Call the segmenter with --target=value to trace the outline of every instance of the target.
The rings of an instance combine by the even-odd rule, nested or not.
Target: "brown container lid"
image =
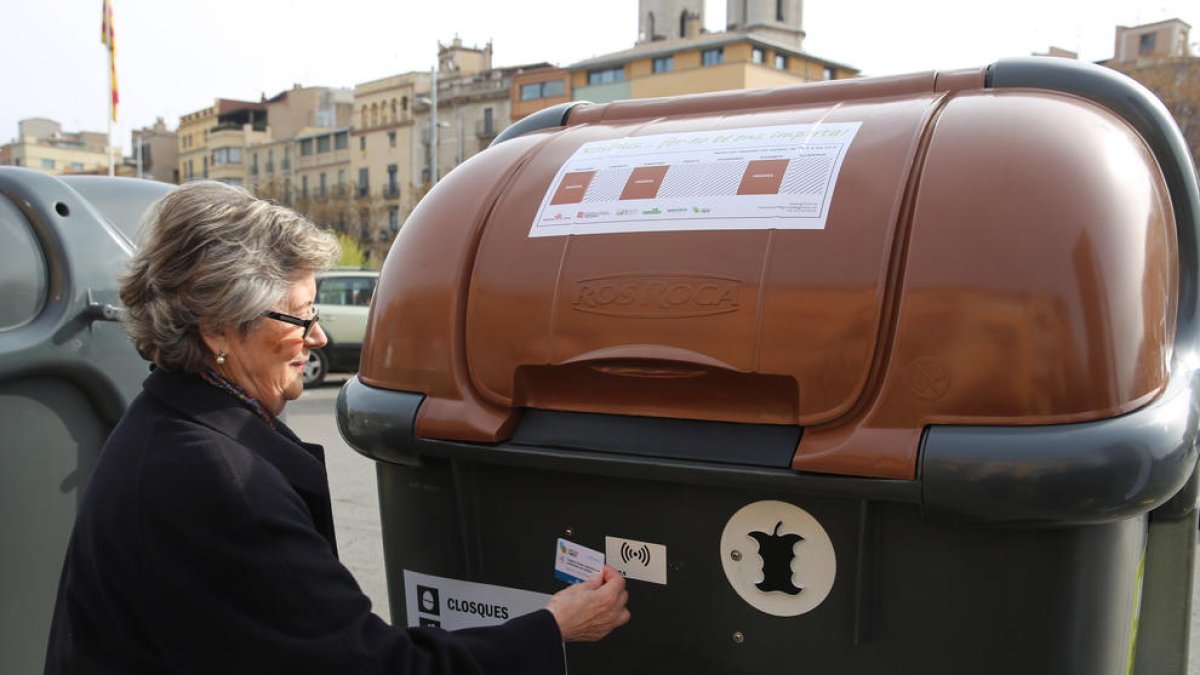
[[[1047,424],[1112,417],[1144,405],[1164,387],[1175,317],[1175,233],[1166,188],[1147,146],[1127,124],[1097,104],[1050,91],[983,89],[982,70],[577,107],[566,126],[500,143],[456,169],[428,195],[406,224],[384,267],[360,374],[367,385],[426,393],[415,427],[422,437],[494,442],[509,438],[523,408],[804,426],[792,467],[809,471],[913,479],[921,433],[927,424]]]

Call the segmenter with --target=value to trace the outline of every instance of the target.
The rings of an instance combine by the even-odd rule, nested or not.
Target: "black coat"
[[[371,613],[369,600],[337,557],[322,447],[302,443],[284,426],[274,430],[233,397],[193,376],[159,371],[152,373],[105,445],[80,508],[63,570],[47,656],[46,673],[278,673],[296,675],[308,673],[563,673],[560,633],[549,611],[542,610],[494,628],[449,632],[433,628],[395,628]]]

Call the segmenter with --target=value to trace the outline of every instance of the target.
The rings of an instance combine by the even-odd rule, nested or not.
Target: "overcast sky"
[[[541,62],[563,65],[632,46],[637,36],[637,0],[420,0],[204,0],[114,0],[120,103],[118,142],[127,149],[129,131],[161,117],[174,129],[180,115],[211,105],[215,97],[256,100],[294,85],[344,87],[402,72],[430,69],[436,58],[437,42],[448,43],[457,35],[470,47],[493,42],[495,67]],[[1112,57],[1115,27],[1179,18],[1193,25],[1192,42],[1200,41],[1200,0],[1010,0],[1002,3],[973,0],[910,0],[906,1],[805,0],[803,51],[877,75],[983,65],[1007,56],[1023,56],[1057,46],[1078,52],[1082,59],[1093,61]],[[0,0],[0,144],[16,137],[18,119],[44,116],[61,122],[66,131],[105,130],[107,122],[107,58],[100,37],[102,0]],[[725,0],[706,0],[706,28],[717,32],[725,27]]]

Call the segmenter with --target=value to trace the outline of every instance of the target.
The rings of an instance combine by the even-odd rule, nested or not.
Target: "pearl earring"
[[[226,361],[226,352],[221,352],[217,354],[215,361],[217,365],[224,365]]]

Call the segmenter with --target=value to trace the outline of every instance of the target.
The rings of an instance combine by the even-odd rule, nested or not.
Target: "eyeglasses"
[[[304,319],[291,315],[274,311],[267,311],[262,316],[286,323],[302,327],[303,331],[303,338],[307,338],[319,320],[319,314],[314,310],[313,316],[308,319]]]

